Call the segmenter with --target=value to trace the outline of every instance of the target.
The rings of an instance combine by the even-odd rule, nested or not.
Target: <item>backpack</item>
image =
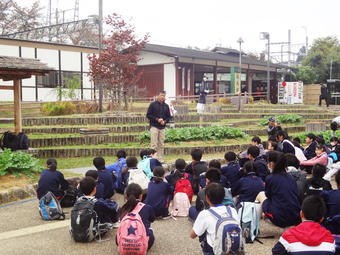
[[[226,188],[224,188],[225,192],[225,196],[222,202],[222,204],[226,206],[230,206],[234,208],[235,208],[235,206],[234,201],[231,194],[230,195],[230,191]]]
[[[256,203],[252,202],[240,202],[240,207],[238,211],[238,213],[240,220],[240,224],[243,231],[243,235],[246,243],[253,243],[254,241],[257,237],[259,233],[259,227],[260,215],[258,215],[256,208]]]
[[[148,178],[151,179],[153,176],[153,174],[150,167],[150,159],[152,158],[145,156],[144,155],[143,160],[140,161],[137,166],[138,169],[142,169]]]
[[[94,209],[94,207],[96,200],[95,198],[88,198],[82,195],[76,202],[71,212],[70,230],[70,234],[72,238],[75,242],[89,242],[96,238],[99,234],[98,219],[97,214]]]
[[[125,187],[124,186],[122,182],[122,172],[126,166],[126,163],[125,166],[120,162],[118,160],[117,164],[119,167],[120,168],[116,170],[116,179],[114,185],[115,190],[119,193],[123,194],[124,192]]]
[[[147,235],[145,226],[139,214],[140,210],[144,207],[143,203],[139,202],[136,206],[133,211],[125,215],[121,221],[120,225],[117,231],[117,239],[118,247],[120,255],[132,254],[135,255],[145,255],[147,251],[149,238]]]
[[[66,191],[65,190],[65,195],[61,198],[60,203],[61,207],[72,207],[75,203],[77,199],[78,196],[78,192],[77,188],[73,185],[69,185]]]
[[[25,150],[27,150],[29,147],[29,142],[28,138],[26,134],[22,132],[21,132],[17,135],[18,141],[18,149]]]
[[[189,209],[191,205],[188,197],[186,193],[182,192],[176,192],[174,196],[173,201],[171,215],[175,217],[178,216],[183,217],[187,217],[189,214]]]
[[[18,138],[15,133],[8,131],[6,131],[2,136],[0,141],[0,145],[3,151],[6,148],[8,148],[14,151],[18,149],[18,142],[19,144]]]
[[[65,219],[65,215],[63,212],[59,202],[55,196],[51,191],[48,191],[39,201],[39,213],[43,220],[63,220]]]
[[[193,192],[190,181],[186,178],[182,178],[176,182],[175,189],[175,194],[178,193],[183,193],[187,194],[188,198],[190,202],[191,203],[193,196]],[[187,177],[187,174],[186,175]]]
[[[225,213],[221,216],[212,209],[207,210],[216,217],[217,221],[215,231],[215,237],[213,247],[214,254],[218,255],[227,254],[244,254],[244,242],[241,228],[238,222],[232,217],[232,213],[230,207],[226,207],[227,213]]]
[[[148,185],[150,181],[148,177],[146,175],[142,169],[133,169],[128,171],[129,173],[128,184],[132,183],[136,183],[140,185],[142,189],[143,190],[144,190],[148,189]]]

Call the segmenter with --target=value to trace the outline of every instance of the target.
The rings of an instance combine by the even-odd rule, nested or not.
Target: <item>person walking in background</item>
[[[146,117],[148,118],[150,123],[151,143],[151,148],[157,151],[157,156],[158,160],[162,163],[164,162],[164,149],[165,129],[166,123],[170,122],[171,116],[169,106],[165,103],[165,99],[166,93],[163,89],[158,94],[157,100],[151,103],[149,106]]]
[[[321,87],[321,94],[319,98],[319,105],[320,107],[322,103],[322,99],[324,99],[326,103],[327,107],[329,107],[328,94],[328,89],[324,84],[320,83]]]

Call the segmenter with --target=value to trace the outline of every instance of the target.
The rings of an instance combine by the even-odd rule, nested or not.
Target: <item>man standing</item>
[[[322,99],[324,99],[326,103],[327,107],[329,107],[328,94],[328,90],[326,86],[324,84],[320,83],[321,87],[321,94],[319,98],[319,105],[320,107],[322,103]]]
[[[149,106],[146,117],[148,118],[150,123],[151,143],[151,148],[156,150],[158,159],[162,164],[164,161],[164,157],[163,159],[164,151],[165,127],[166,123],[170,122],[171,117],[169,107],[165,102],[165,98],[166,92],[163,90],[159,91],[157,100],[151,103]]]
[[[272,137],[276,137],[278,131],[282,129],[279,123],[276,122],[275,117],[270,117],[268,120],[268,126],[267,128],[268,138]]]

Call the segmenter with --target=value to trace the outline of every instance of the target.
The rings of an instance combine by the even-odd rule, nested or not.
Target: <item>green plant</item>
[[[327,130],[329,131],[317,132],[313,132],[314,135],[323,135],[323,139],[324,138],[326,143],[329,144],[330,142],[331,136],[332,138],[331,130]],[[305,141],[307,134],[311,133],[309,132],[306,132],[299,134],[293,137],[297,137],[300,138],[301,142],[303,143]],[[340,130],[338,130],[337,132],[336,130],[335,136],[338,137],[340,136]]]
[[[17,177],[19,177],[23,174],[27,175],[28,177],[33,178],[35,173],[39,173],[41,172],[43,168],[39,165],[39,160],[35,158],[31,155],[23,152],[13,152],[9,149],[5,149],[3,153],[1,154],[0,155],[0,176],[3,176],[7,174],[12,174]]]
[[[212,127],[200,128],[184,128],[166,129],[165,136],[165,142],[191,141],[198,140],[219,140],[224,139],[243,138],[249,136],[239,129],[225,126],[210,126]],[[149,142],[151,138],[149,131],[144,131],[138,138],[141,143]]]
[[[50,102],[48,103],[43,105],[42,107],[42,111],[46,114],[50,116],[65,115],[74,113],[76,108],[74,104],[71,102]]]
[[[64,96],[70,100],[76,100],[78,97],[78,91],[80,88],[80,83],[81,83],[80,79],[78,75],[75,75],[71,78],[64,77],[63,79],[65,84],[66,90],[65,88]]]
[[[284,115],[277,115],[275,116],[276,122],[280,123],[281,124],[291,124],[302,123],[303,121],[303,117],[297,114],[286,114]],[[268,124],[268,120],[270,116],[265,116],[264,118],[260,120],[259,125],[264,126]]]

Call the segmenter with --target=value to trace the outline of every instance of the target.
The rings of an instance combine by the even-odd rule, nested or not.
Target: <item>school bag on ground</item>
[[[29,147],[29,142],[28,138],[26,134],[22,132],[21,132],[17,135],[18,141],[18,149],[21,150],[27,150]]]
[[[144,156],[142,160],[138,162],[137,168],[140,169],[142,169],[148,178],[151,179],[153,176],[153,174],[150,167],[150,159],[152,158],[145,156]]]
[[[188,197],[190,202],[192,201],[193,195],[193,190],[190,182],[187,178],[188,174],[185,174],[185,178],[182,178],[177,181],[175,187],[175,194],[181,192],[179,193],[183,193],[187,194]]]
[[[78,195],[78,191],[76,187],[75,186],[70,184],[65,192],[65,195],[61,198],[60,203],[61,207],[72,207],[75,203],[77,200]]]
[[[43,220],[63,220],[65,219],[65,215],[63,212],[59,202],[55,196],[51,191],[49,191],[40,199],[39,204],[39,213]]]
[[[244,238],[246,243],[253,243],[255,239],[257,239],[259,232],[259,227],[260,215],[258,215],[256,208],[256,203],[254,202],[240,202],[240,207],[238,211],[238,215],[240,220],[240,224],[243,231]]]
[[[178,216],[183,217],[187,217],[189,214],[189,209],[191,205],[188,197],[186,193],[182,192],[178,192],[176,193],[175,193],[172,204],[172,208],[171,215],[175,217]]]
[[[129,173],[128,184],[135,183],[139,184],[141,186],[142,190],[148,189],[148,185],[150,181],[148,177],[146,175],[142,169],[133,169],[128,171]]]
[[[143,222],[139,214],[140,210],[143,208],[144,204],[139,202],[136,206],[132,212],[126,214],[121,221],[120,225],[117,231],[117,239],[118,247],[120,255],[125,255],[129,254],[138,255],[145,255],[147,251],[149,238],[147,235],[145,227]]]
[[[234,254],[244,254],[244,241],[241,228],[238,222],[232,217],[232,213],[230,207],[226,207],[227,212],[223,213],[223,215],[220,215],[212,209],[209,209],[209,212],[215,216],[218,219],[216,224],[215,233],[215,237],[214,241],[213,250],[215,255]]]
[[[13,151],[17,150],[18,148],[19,143],[18,138],[15,133],[8,131],[6,131],[2,136],[0,140],[0,145],[2,150],[5,150],[3,149],[8,148],[12,150]]]

